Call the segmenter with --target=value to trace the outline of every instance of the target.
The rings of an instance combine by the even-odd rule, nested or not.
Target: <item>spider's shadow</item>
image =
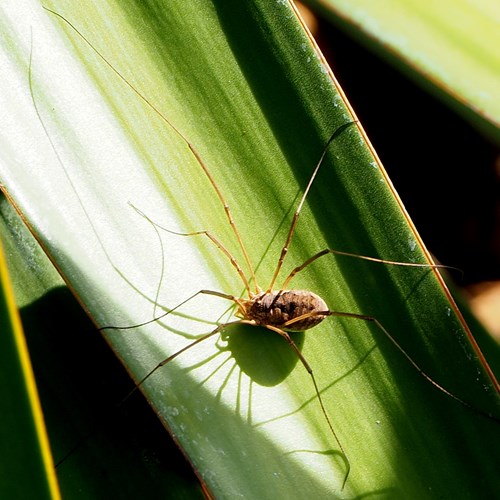
[[[274,386],[285,380],[300,360],[283,338],[275,333],[264,328],[247,325],[238,325],[234,327],[230,327],[222,332],[221,337],[227,343],[227,347],[239,368],[255,383],[267,387]],[[304,332],[293,332],[293,339],[299,349],[303,346]]]

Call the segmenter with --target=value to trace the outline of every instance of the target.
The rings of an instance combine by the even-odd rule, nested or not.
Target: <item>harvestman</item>
[[[199,295],[211,295],[233,302],[236,307],[237,320],[218,325],[214,330],[200,337],[159,363],[135,385],[134,391],[159,369],[194,346],[220,333],[229,326],[241,324],[263,327],[281,336],[292,349],[310,375],[321,410],[330,432],[342,453],[346,466],[342,487],[346,484],[351,468],[349,458],[335,431],[322,399],[313,370],[288,333],[307,330],[317,325],[329,316],[348,317],[372,323],[384,334],[417,371],[421,376],[438,389],[462,405],[475,411],[486,417],[497,420],[494,416],[475,408],[467,402],[454,395],[435,381],[420,368],[381,323],[373,316],[347,312],[331,311],[323,299],[311,291],[289,289],[288,286],[295,275],[320,258],[329,254],[341,255],[384,264],[434,269],[450,266],[398,262],[329,249],[320,251],[292,270],[279,288],[275,287],[295,231],[303,205],[326,155],[328,148],[334,139],[355,122],[348,122],[336,129],[327,142],[306,187],[295,212],[270,283],[265,290],[261,289],[257,282],[254,268],[229,206],[215,180],[195,148],[174,124],[129,82],[125,78],[76,27],[61,15],[49,9],[45,9],[60,18],[76,32],[116,75],[168,125],[184,141],[213,187],[225,211],[226,217],[250,272],[249,280],[237,260],[217,237],[208,231],[199,231],[188,233],[178,233],[167,229],[154,222],[136,208],[139,213],[155,226],[176,235],[188,237],[198,235],[206,236],[227,258],[243,282],[247,297],[240,297],[212,290],[201,290],[163,314],[147,322],[125,327],[107,326],[100,329],[105,330],[113,329],[122,330],[140,327],[163,318]],[[250,287],[253,281],[255,291]]]

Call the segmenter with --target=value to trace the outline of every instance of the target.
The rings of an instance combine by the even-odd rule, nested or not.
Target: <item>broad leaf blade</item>
[[[284,341],[256,328],[232,330],[218,342],[205,342],[157,373],[142,387],[215,495],[223,497],[327,496],[382,490],[401,496],[423,496],[429,490],[450,495],[476,490],[479,469],[484,492],[495,491],[498,480],[492,466],[498,451],[498,425],[462,407],[430,386],[379,331],[360,320],[329,320],[313,331],[295,337],[317,378],[327,409],[353,467],[344,493],[340,489],[346,469],[315,398],[310,378]],[[34,29],[33,74],[35,100],[53,146],[39,125],[27,90],[23,97],[41,152],[28,176],[22,176],[6,163],[2,178],[66,278],[99,325],[130,325],[153,318],[155,302],[171,308],[202,288],[239,294],[243,286],[229,263],[208,240],[162,234],[164,254],[154,229],[129,206],[129,201],[164,226],[181,232],[209,229],[243,262],[218,198],[184,142],[113,73],[65,23],[66,36],[51,30],[40,14],[40,35]],[[324,64],[286,3],[253,2],[245,5],[170,3],[157,10],[145,2],[121,10],[114,5],[61,12],[98,46],[135,87],[168,116],[196,147],[231,207],[263,287],[270,281],[295,205],[330,134],[351,118]],[[456,394],[482,409],[494,411],[497,400],[442,283],[431,271],[392,267],[346,258],[325,257],[297,276],[294,286],[319,292],[332,309],[376,316],[430,375]],[[425,261],[420,241],[376,159],[352,126],[335,140],[304,208],[285,266],[289,270],[325,247],[401,261]],[[229,305],[212,297],[198,297],[162,323],[132,331],[108,333],[108,339],[137,381],[168,355],[185,346],[194,335],[210,331]],[[163,260],[167,268],[158,299],[156,295]],[[454,452],[457,441],[467,450],[466,457]],[[96,79],[99,92],[87,78],[85,69]],[[37,193],[24,204],[22,192]],[[29,44],[23,39],[27,61]],[[114,30],[105,23],[112,18]]]
[[[2,407],[0,422],[0,445],[2,460],[0,468],[0,497],[5,498],[27,498],[56,499],[60,497],[44,423],[26,344],[14,298],[2,245],[0,239],[0,328],[1,334],[0,357],[1,376],[0,391],[0,399]]]

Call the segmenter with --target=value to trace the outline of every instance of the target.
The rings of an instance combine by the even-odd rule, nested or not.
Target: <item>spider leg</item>
[[[344,488],[350,472],[351,467],[350,462],[337,434],[334,429],[323,402],[313,371],[311,367],[290,336],[286,331],[271,325],[261,325],[264,327],[282,336],[294,351],[311,377],[314,387],[321,409],[329,428],[343,455],[343,457],[346,467],[346,472],[342,484],[342,489]],[[312,316],[312,314],[304,315],[308,317]]]

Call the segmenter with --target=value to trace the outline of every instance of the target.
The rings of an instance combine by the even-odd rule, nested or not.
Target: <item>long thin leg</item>
[[[329,146],[336,137],[344,130],[348,127],[356,123],[357,122],[349,122],[342,125],[334,131],[325,146],[318,162],[310,178],[307,186],[296,209],[285,243],[281,251],[277,266],[271,281],[266,292],[270,292],[273,288],[282,266],[290,245],[304,203],[311,187],[322,164],[326,155]]]
[[[209,333],[202,336],[160,362],[141,379],[135,385],[135,386],[119,404],[122,404],[152,375],[159,369],[192,347],[215,335],[227,327],[238,324],[249,324],[254,325],[254,322],[242,319],[244,320],[237,320],[219,325]],[[175,307],[167,311],[158,317],[143,323],[125,327],[113,326],[106,326],[99,329],[102,330],[125,330],[135,328],[146,325],[159,320],[172,313],[197,296],[201,294],[216,296],[228,300],[235,302],[240,307],[240,302],[238,298],[221,292],[209,290],[200,290],[183,301]]]
[[[496,416],[477,408],[472,404],[462,399],[451,392],[437,382],[420,367],[407,352],[388,331],[381,323],[378,319],[372,316],[354,313],[333,311],[317,311],[302,315],[286,322],[283,327],[285,328],[293,326],[293,324],[314,316],[326,316],[347,317],[362,320],[366,322],[374,323],[378,328],[393,344],[403,355],[421,376],[433,386],[449,397],[465,407],[486,418],[500,423],[500,418]]]
[[[500,423],[500,418],[477,408],[471,404],[452,393],[437,382],[424,371],[420,367],[407,352],[387,330],[380,322],[378,319],[372,316],[352,313],[332,311],[328,311],[327,315],[339,317],[348,317],[374,323],[403,355],[421,376],[436,388],[465,407],[487,418]]]
[[[201,294],[216,296],[228,300],[232,301],[240,307],[240,303],[239,299],[231,295],[216,291],[208,290],[200,290],[183,301],[173,308],[167,311],[159,316],[142,323],[132,325],[122,326],[117,326],[111,325],[100,327],[98,331],[109,330],[126,330],[138,328],[155,322],[160,320],[172,313],[193,299],[197,296]]]
[[[313,371],[311,367],[288,333],[276,327],[269,325],[262,325],[266,328],[277,333],[284,338],[296,354],[311,377],[319,403],[330,430],[343,455],[347,470],[342,484],[342,490],[345,485],[350,472],[351,467],[350,462],[344,449],[334,429],[327,412],[322,399]],[[312,316],[310,314],[303,316]]]
[[[236,259],[218,239],[209,231],[204,230],[187,233],[176,232],[166,228],[154,221],[143,212],[131,203],[128,204],[140,215],[153,225],[155,230],[160,229],[171,234],[179,236],[192,236],[203,235],[207,237],[218,249],[222,251],[229,260],[231,264],[236,270],[243,282],[249,298],[252,294],[249,283],[244,273]]]
[[[451,269],[461,271],[454,267],[445,265],[433,264],[401,262],[388,260],[346,252],[330,249],[324,249],[306,260],[303,264],[294,268],[285,280],[281,288],[282,290],[287,289],[288,285],[295,275],[304,269],[312,263],[321,257],[330,254],[352,257],[357,259],[386,264],[409,267],[415,267],[433,269]]]
[[[149,372],[141,379],[137,383],[133,390],[126,396],[126,400],[134,392],[150,377],[159,369],[164,366],[171,361],[181,354],[198,344],[204,341],[220,332],[227,327],[239,324],[243,324],[244,320],[235,320],[235,321],[219,325],[214,330],[209,333],[202,336],[170,356],[160,362]]]
[[[213,187],[219,199],[222,204],[227,218],[232,230],[235,235],[254,282],[256,290],[259,291],[254,269],[245,246],[233,217],[231,210],[215,180],[197,151],[190,141],[186,137],[156,106],[128,81],[86,37],[68,20],[58,13],[46,7],[42,7],[47,11],[56,16],[66,23],[98,56],[141,100],[161,118],[184,142],[189,149]]]

